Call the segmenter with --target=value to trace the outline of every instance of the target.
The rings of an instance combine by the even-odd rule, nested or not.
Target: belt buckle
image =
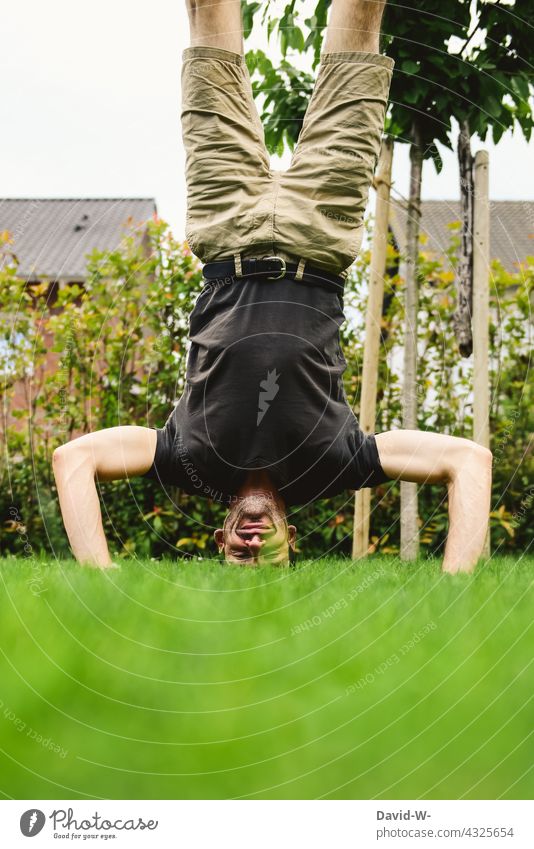
[[[273,255],[271,256],[264,256],[262,259],[266,261],[275,260],[280,262],[281,266],[280,273],[273,275],[268,275],[266,279],[272,280],[281,279],[286,273],[286,262],[283,258],[278,256]]]

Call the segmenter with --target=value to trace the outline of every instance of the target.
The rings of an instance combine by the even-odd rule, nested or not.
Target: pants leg
[[[265,147],[263,129],[253,99],[248,71],[243,55],[212,47],[194,47],[184,50],[182,73],[182,129],[186,158],[186,177],[188,196],[186,236],[191,249],[202,261],[207,262],[241,253],[249,253],[252,246],[269,253],[273,251],[273,202],[275,184],[270,171],[268,154]]]
[[[352,52],[323,54],[317,80],[290,168],[282,175],[276,204],[274,227],[275,247],[306,259],[311,264],[339,274],[350,266],[359,252],[363,235],[363,220],[368,194],[380,148],[393,64],[393,60],[380,54]]]

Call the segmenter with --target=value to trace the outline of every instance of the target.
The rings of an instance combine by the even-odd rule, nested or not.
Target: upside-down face
[[[288,565],[290,561],[290,549],[294,550],[296,535],[296,527],[288,524],[284,512],[272,497],[264,493],[255,493],[240,498],[231,507],[226,517],[223,528],[215,531],[214,536],[219,552],[224,552],[226,562],[250,566],[265,565]]]

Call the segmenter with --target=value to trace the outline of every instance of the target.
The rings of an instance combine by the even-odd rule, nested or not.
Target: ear
[[[288,525],[288,544],[291,548],[295,549],[297,535],[297,531],[296,526],[292,525]]]
[[[224,545],[224,533],[223,529],[219,528],[214,531],[214,539],[218,549],[219,553],[223,551]]]

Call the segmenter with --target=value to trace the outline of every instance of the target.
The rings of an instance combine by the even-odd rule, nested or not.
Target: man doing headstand
[[[192,44],[184,53],[182,81],[182,120],[188,192],[187,237],[191,249],[204,263],[206,283],[190,316],[190,347],[184,393],[162,429],[122,426],[85,435],[55,450],[54,467],[62,513],[72,549],[78,561],[100,567],[112,565],[103,529],[96,482],[146,475],[200,496],[225,499],[230,508],[223,527],[215,531],[215,543],[228,562],[247,564],[284,564],[293,559],[297,529],[286,520],[286,508],[394,479],[447,485],[450,524],[443,562],[444,572],[471,571],[481,554],[487,528],[491,482],[491,452],[469,440],[434,433],[403,430],[364,436],[346,400],[342,379],[346,364],[340,346],[343,279],[361,246],[363,213],[380,146],[393,61],[379,53],[379,29],[384,6],[383,0],[333,0],[318,77],[289,170],[277,173],[270,165],[244,59],[240,0],[187,0]]]

